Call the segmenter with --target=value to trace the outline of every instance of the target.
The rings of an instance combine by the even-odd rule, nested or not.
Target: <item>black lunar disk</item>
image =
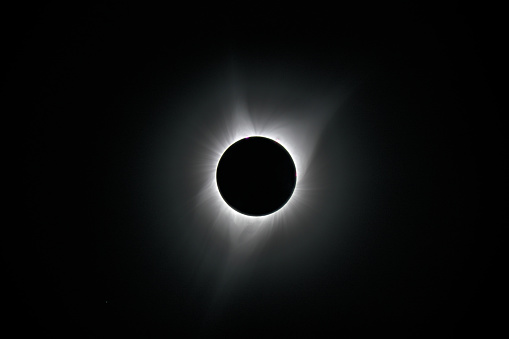
[[[240,140],[230,146],[223,154],[218,164],[216,176],[219,191],[226,203],[235,210],[243,214],[253,216],[261,216],[270,214],[278,210],[286,204],[292,195],[296,185],[296,169],[293,160],[287,150],[276,141],[262,137],[248,137]]]

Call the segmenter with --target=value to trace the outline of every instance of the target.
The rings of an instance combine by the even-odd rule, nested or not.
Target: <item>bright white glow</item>
[[[236,254],[249,252],[278,227],[288,229],[317,213],[314,209],[313,194],[325,188],[327,179],[317,176],[315,171],[310,171],[312,160],[321,137],[329,121],[338,111],[347,94],[339,87],[319,89],[318,82],[305,77],[300,81],[287,81],[284,75],[279,80],[272,74],[254,74],[241,81],[222,76],[203,77],[210,82],[191,87],[197,89],[187,97],[183,97],[182,102],[173,109],[180,120],[171,120],[161,132],[161,140],[165,144],[158,158],[166,162],[167,173],[186,174],[170,178],[169,200],[181,202],[180,214],[187,210],[190,215],[181,219],[188,225],[203,225],[217,241],[228,242]],[[290,154],[296,167],[297,182],[293,195],[281,209],[269,215],[256,217],[244,215],[232,209],[223,199],[219,192],[216,181],[216,171],[219,160],[228,147],[239,140],[253,136],[262,136],[279,142]]]
[[[204,142],[200,144],[203,148],[200,166],[201,173],[206,179],[206,184],[199,193],[195,207],[199,209],[207,209],[213,223],[213,227],[227,235],[232,243],[245,246],[247,241],[256,239],[271,232],[274,227],[283,227],[291,225],[292,221],[298,220],[300,214],[305,212],[308,207],[309,198],[306,193],[319,188],[312,186],[312,180],[306,176],[316,145],[325,125],[338,105],[330,97],[328,101],[322,98],[315,98],[298,107],[288,107],[288,111],[279,112],[279,114],[269,114],[274,108],[267,107],[263,109],[256,107],[248,107],[246,103],[237,98],[236,102],[229,111],[220,113],[222,130],[214,130],[202,125],[200,132]],[[295,191],[287,203],[280,210],[265,216],[248,216],[240,213],[231,208],[223,199],[218,189],[216,179],[216,172],[218,163],[226,149],[239,140],[252,136],[260,136],[276,140],[286,148],[294,161],[297,171],[297,179]]]

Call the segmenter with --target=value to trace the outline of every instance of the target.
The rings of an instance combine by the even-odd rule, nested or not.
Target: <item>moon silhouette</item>
[[[284,206],[292,196],[296,185],[296,168],[291,156],[285,148],[276,141],[264,137],[256,136],[242,139],[231,145],[223,154],[218,164],[216,176],[219,192],[226,203],[237,212],[250,216],[264,216],[275,212]]]

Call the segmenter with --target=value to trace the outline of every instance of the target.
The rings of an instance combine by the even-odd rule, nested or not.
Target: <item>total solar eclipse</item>
[[[291,156],[285,148],[276,141],[263,137],[256,136],[242,139],[231,145],[223,154],[217,166],[216,178],[219,191],[222,197],[229,206],[240,213],[251,216],[262,216],[270,214],[282,208],[292,196],[296,185],[296,168]]]

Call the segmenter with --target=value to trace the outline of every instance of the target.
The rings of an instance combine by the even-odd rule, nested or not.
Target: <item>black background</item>
[[[425,8],[415,5],[344,6],[332,7],[233,3],[222,5],[173,5],[155,7],[112,3],[98,5],[52,4],[8,10],[5,33],[9,42],[6,87],[8,114],[16,120],[12,143],[21,145],[20,211],[3,239],[5,274],[9,287],[5,292],[6,323],[19,333],[34,332],[55,337],[201,337],[286,336],[304,334],[314,337],[384,333],[408,337],[437,333],[443,334],[484,333],[496,327],[502,317],[497,312],[496,276],[493,272],[500,245],[496,226],[481,215],[480,175],[486,122],[495,120],[490,66],[492,50],[487,40],[486,11],[454,5]],[[179,227],[163,240],[156,239],[158,220],[157,207],[138,207],[151,201],[140,177],[152,146],[147,137],[155,127],[161,101],[171,105],[193,92],[193,86],[217,64],[225,64],[233,56],[251,72],[273,63],[340,80],[342,72],[352,72],[367,80],[354,91],[346,106],[353,113],[348,130],[369,152],[365,163],[370,195],[351,211],[349,222],[359,228],[346,238],[348,251],[339,251],[331,242],[308,246],[303,254],[272,264],[270,249],[251,265],[255,273],[238,286],[233,297],[212,321],[206,320],[208,284],[205,280],[191,286],[190,271],[195,260],[182,246]],[[337,146],[324,141],[318,158],[332,157]],[[337,118],[327,126],[329,135],[346,132]],[[273,242],[303,242],[303,232],[289,239],[279,238]],[[305,259],[301,269],[285,269],[284,264]],[[312,228],[318,231],[325,222],[317,212]],[[175,113],[169,118],[176,129],[184,118]],[[328,173],[334,182],[334,165]]]

